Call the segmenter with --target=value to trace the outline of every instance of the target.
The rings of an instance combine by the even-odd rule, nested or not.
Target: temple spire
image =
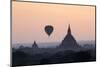
[[[75,39],[71,33],[71,30],[70,25],[69,23],[67,33],[64,39],[63,39],[61,44],[60,47],[67,49],[72,49],[70,50],[76,49],[80,47]]]
[[[71,30],[70,25],[69,23],[68,30],[68,34],[71,34]]]
[[[32,48],[38,48],[38,46],[35,40],[34,43],[32,46]]]

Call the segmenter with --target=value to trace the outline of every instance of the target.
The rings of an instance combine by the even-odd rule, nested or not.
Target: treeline
[[[23,52],[25,51],[17,50],[12,53],[12,65],[15,66],[22,66],[31,65],[50,64],[65,63],[79,62],[83,62],[94,61],[96,60],[96,53],[95,49],[91,49],[91,50],[80,51],[66,50],[58,51],[55,53],[50,52],[38,53],[33,54],[35,53],[31,54]]]

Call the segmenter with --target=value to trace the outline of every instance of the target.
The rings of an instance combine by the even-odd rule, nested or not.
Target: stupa
[[[68,49],[72,49],[79,48],[80,47],[77,42],[73,36],[71,32],[70,24],[69,23],[67,34],[63,40],[62,41],[62,42],[59,47]]]
[[[38,48],[38,46],[36,42],[34,40],[34,45],[33,43],[32,48]]]

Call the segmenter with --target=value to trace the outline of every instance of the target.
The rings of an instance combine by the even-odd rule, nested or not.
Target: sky
[[[34,43],[35,40],[37,43],[54,42],[61,42],[67,34],[68,25],[70,24],[71,29],[72,33],[72,34],[77,41],[85,40],[83,41],[91,40],[95,40],[95,7],[93,6],[85,6],[73,5],[69,5],[53,4],[39,3],[23,2],[18,2],[14,1],[16,2],[12,2],[12,42],[13,44],[20,43]],[[49,37],[46,33],[44,29],[44,27],[47,25],[51,25],[55,28],[54,29],[51,35]]]

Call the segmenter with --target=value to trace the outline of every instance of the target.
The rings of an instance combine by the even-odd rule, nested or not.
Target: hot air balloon
[[[48,35],[49,37],[53,31],[53,26],[49,25],[48,25],[46,26],[45,27],[45,31]]]

